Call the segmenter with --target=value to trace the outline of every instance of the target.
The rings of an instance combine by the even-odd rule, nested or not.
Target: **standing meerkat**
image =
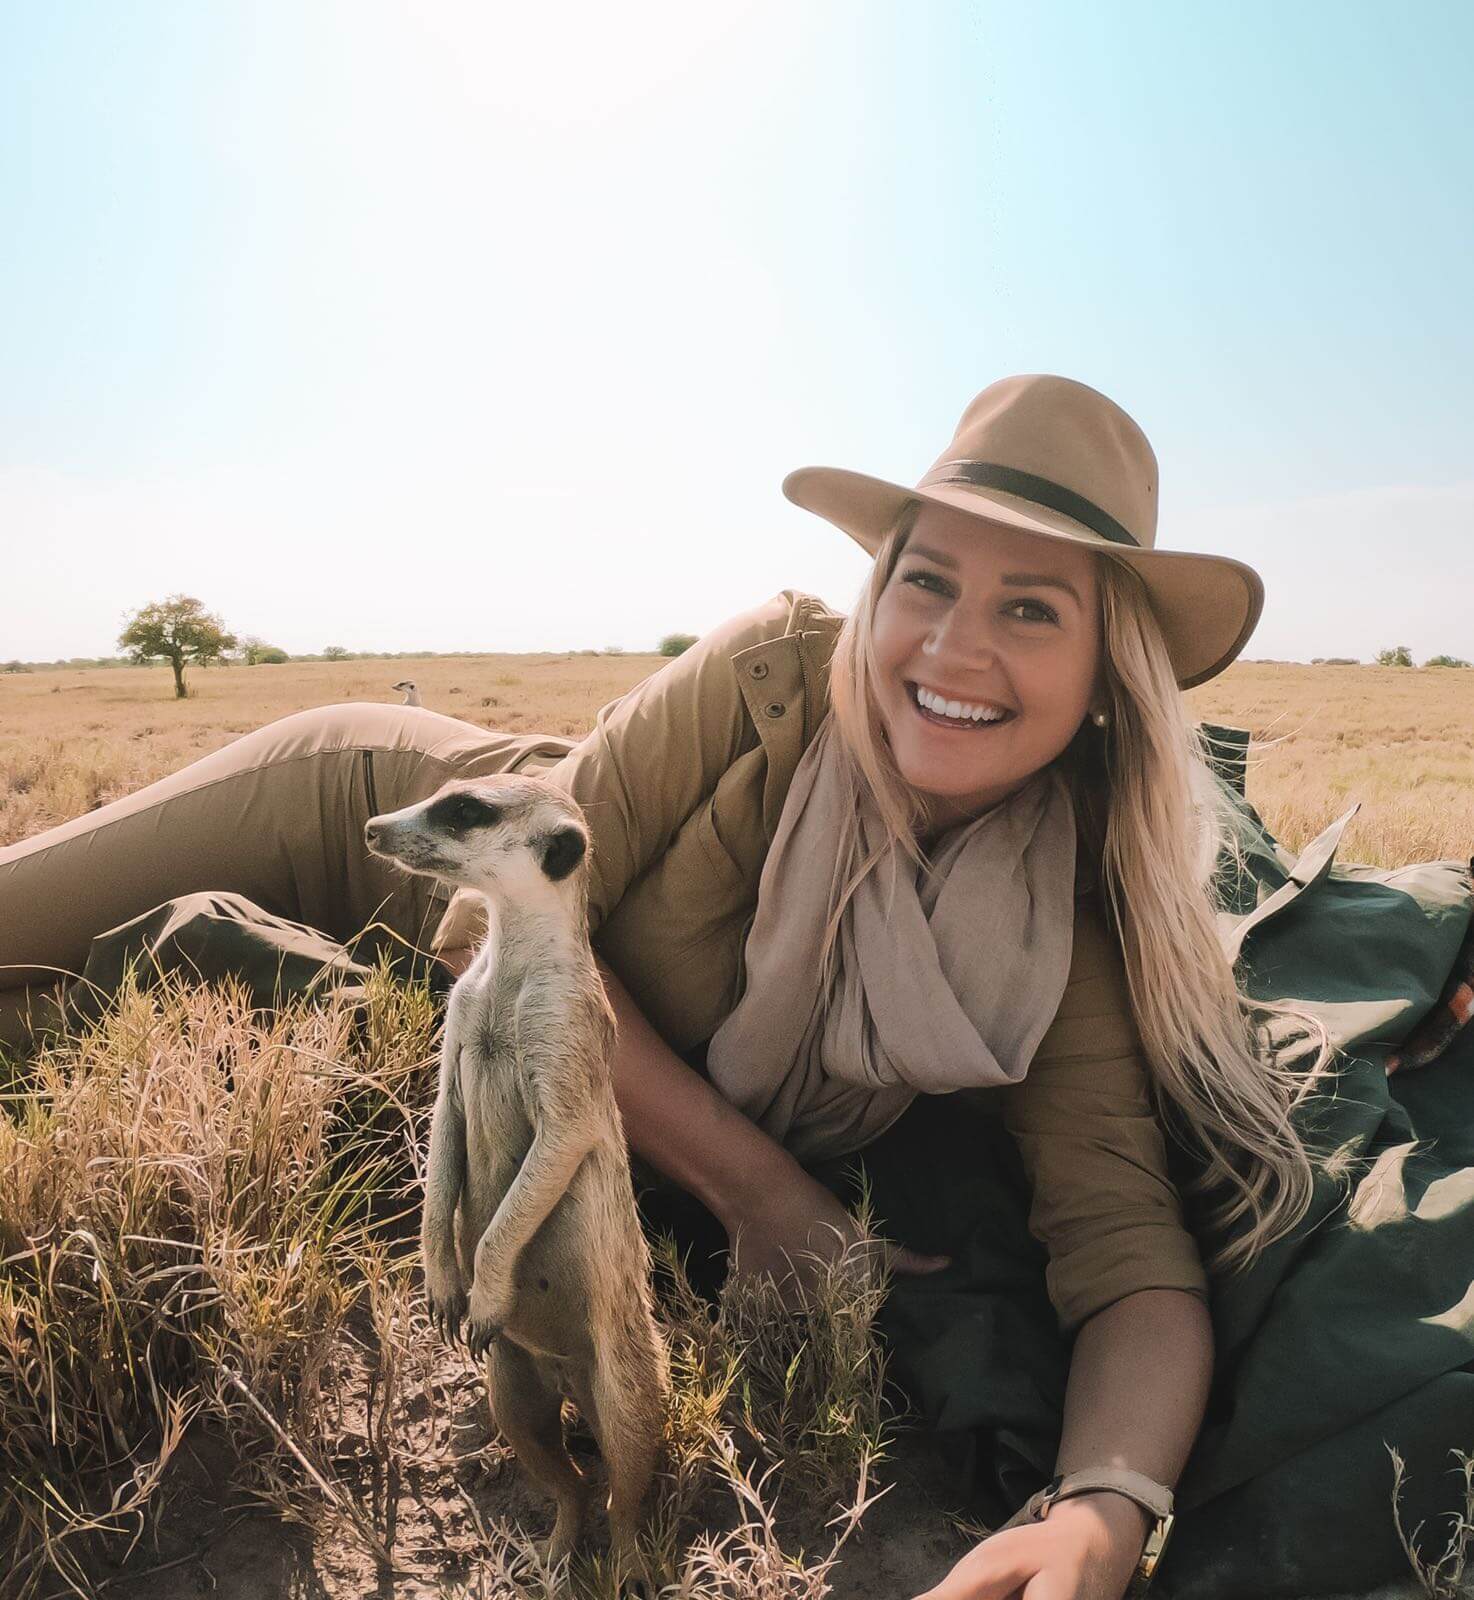
[[[426,1175],[421,1245],[432,1321],[443,1334],[483,1356],[492,1417],[530,1474],[557,1498],[557,1516],[547,1553],[554,1562],[574,1549],[582,1532],[590,1489],[564,1445],[561,1399],[571,1397],[594,1432],[608,1471],[611,1542],[619,1559],[633,1558],[642,1505],[660,1454],[669,1385],[667,1355],[653,1318],[649,1253],[634,1203],[626,1144],[609,1074],[616,1022],[594,962],[587,933],[588,834],[578,804],[543,778],[508,774],[450,782],[427,801],[369,820],[365,836],[371,852],[484,895],[488,905],[488,938],[450,993]]]

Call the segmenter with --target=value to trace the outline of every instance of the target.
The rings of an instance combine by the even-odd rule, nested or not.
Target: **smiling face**
[[[922,507],[873,614],[872,637],[878,669],[877,702],[894,761],[903,778],[928,799],[929,831],[978,815],[1015,792],[1064,751],[1093,707],[1101,708],[1101,630],[1096,558],[1089,549],[981,523],[964,512],[927,502]]]

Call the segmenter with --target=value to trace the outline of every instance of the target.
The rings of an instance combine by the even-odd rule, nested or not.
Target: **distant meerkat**
[[[660,1454],[669,1388],[667,1353],[653,1321],[650,1256],[635,1207],[626,1144],[609,1072],[616,1022],[595,965],[587,934],[588,833],[577,803],[542,778],[508,774],[450,782],[429,800],[368,821],[365,836],[371,852],[483,894],[487,902],[487,940],[450,992],[426,1175],[422,1244],[431,1321],[452,1342],[461,1334],[473,1355],[483,1355],[492,1416],[530,1474],[557,1498],[557,1516],[547,1553],[554,1562],[575,1548],[583,1528],[590,1489],[563,1442],[561,1400],[570,1396],[593,1430],[608,1469],[611,1542],[618,1558],[633,1558],[643,1501]]]
[[[404,697],[402,705],[421,707],[422,701],[416,683],[410,680],[401,680],[390,687],[394,690],[402,692]]]

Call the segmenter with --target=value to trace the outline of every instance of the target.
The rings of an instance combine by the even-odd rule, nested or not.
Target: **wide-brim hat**
[[[792,502],[833,522],[873,556],[905,507],[914,502],[931,502],[958,509],[988,524],[1101,549],[1136,569],[1146,587],[1180,687],[1186,689],[1216,676],[1239,655],[1257,623],[1264,601],[1259,573],[1240,561],[1217,555],[1156,548],[1158,464],[1147,438],[1130,416],[1106,396],[1082,383],[1054,375],[1021,375],[998,380],[978,394],[965,411],[949,446],[916,485],[910,488],[847,469],[817,466],[799,468],[784,478],[783,491]]]

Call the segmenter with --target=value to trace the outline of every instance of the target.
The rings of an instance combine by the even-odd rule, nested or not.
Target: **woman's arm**
[[[1127,1466],[1171,1488],[1185,1465],[1205,1412],[1213,1361],[1212,1329],[1207,1307],[1197,1295],[1179,1290],[1145,1290],[1131,1294],[1098,1312],[1080,1327],[1072,1357],[1056,1471],[1061,1474],[1096,1466]],[[1042,1571],[1051,1574],[1050,1600],[1121,1600],[1152,1525],[1146,1513],[1122,1495],[1101,1491],[1056,1502],[1041,1522],[993,1534],[970,1552],[921,1600],[1006,1600]]]
[[[807,1174],[793,1157],[734,1106],[666,1044],[610,967],[595,957],[617,1019],[617,1041],[611,1065],[614,1089],[630,1148],[698,1199],[717,1217],[733,1242],[732,1271],[737,1274],[771,1273],[781,1281],[796,1266],[799,1282],[807,1280],[814,1259],[831,1259],[859,1237],[851,1215],[828,1189]],[[947,1264],[946,1260],[897,1247],[889,1257],[892,1270],[907,1273],[933,1271]]]
[[[1209,1309],[1198,1295],[1174,1289],[1146,1289],[1130,1295],[1097,1313],[1079,1331],[1072,1355],[1057,1470],[1060,1474],[1101,1465],[1128,1466],[1170,1486],[1182,1472],[1198,1432],[1207,1403],[1213,1363],[1213,1336]],[[1097,1496],[1079,1496],[1059,1505],[1088,1502]]]
[[[1197,1295],[1178,1290],[1141,1290],[1103,1309],[1082,1326],[1074,1348],[1066,1394],[1062,1438],[1055,1470],[1060,1474],[1097,1466],[1128,1466],[1172,1488],[1185,1466],[1205,1413],[1213,1366],[1213,1334],[1208,1306]],[[1045,1522],[1094,1518],[1109,1525],[1124,1563],[1123,1585],[1133,1569],[1153,1523],[1146,1512],[1122,1496],[1104,1491],[1061,1500],[1046,1515]]]

